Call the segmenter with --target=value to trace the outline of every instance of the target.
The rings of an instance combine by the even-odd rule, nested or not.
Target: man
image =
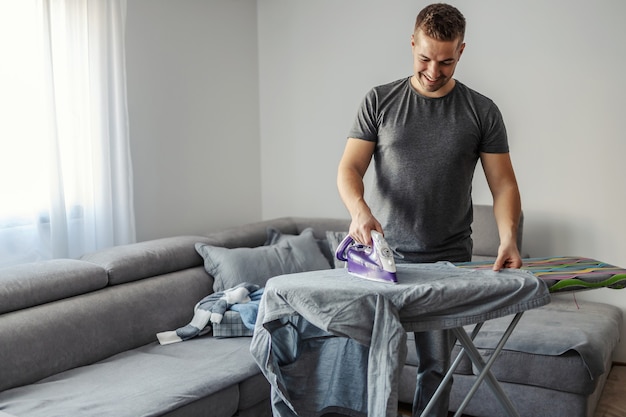
[[[337,182],[340,195],[351,216],[350,235],[360,243],[371,242],[371,229],[383,233],[391,247],[402,256],[399,262],[469,261],[472,253],[471,231],[472,213],[471,184],[476,165],[479,158],[493,197],[494,212],[500,236],[500,247],[492,269],[517,268],[523,264],[515,241],[521,208],[519,191],[510,159],[506,131],[500,112],[491,100],[472,90],[453,78],[455,69],[464,51],[465,18],[457,9],[445,4],[432,4],[418,14],[411,42],[413,57],[413,73],[411,77],[373,88],[363,100],[339,164]],[[450,362],[449,355],[454,341],[450,331],[415,333],[420,366],[418,370],[418,385],[413,406],[413,415],[419,415],[436,389]],[[363,178],[373,157],[375,172],[371,201],[365,202]],[[449,387],[431,416],[447,416]]]

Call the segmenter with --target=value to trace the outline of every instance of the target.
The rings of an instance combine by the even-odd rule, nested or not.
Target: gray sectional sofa
[[[326,241],[327,231],[346,231],[349,223],[346,219],[300,218],[280,218],[198,236],[179,236],[116,247],[85,255],[79,260],[53,260],[0,269],[0,417],[67,416],[211,416],[271,416],[270,389],[249,352],[250,337],[217,338],[208,333],[180,343],[160,345],[155,337],[157,333],[176,329],[189,323],[194,314],[194,304],[214,291],[216,283],[228,282],[209,274],[195,244],[227,248],[258,248],[268,240],[268,228],[287,235],[300,235],[306,228],[312,228],[321,255],[332,265],[331,250]],[[518,326],[521,342],[519,350],[506,350],[496,363],[495,372],[523,416],[591,417],[606,377],[617,342],[622,318],[618,308],[598,303],[581,303],[578,311],[566,296],[562,301],[527,313]],[[528,340],[528,335],[545,333],[590,334],[592,348],[575,346],[559,354],[542,354],[533,352],[534,339]],[[474,227],[475,253],[478,258],[493,256],[497,239],[490,206],[476,206]],[[466,412],[478,416],[499,416],[503,413],[488,391],[481,389]],[[413,346],[409,346],[409,354],[400,385],[400,401],[410,402],[415,384],[415,358]],[[456,371],[451,407],[455,408],[475,376],[471,366],[466,363]],[[481,348],[481,353],[490,356],[489,340]],[[596,375],[590,372],[589,357],[593,362]],[[496,321],[489,332],[500,332]]]

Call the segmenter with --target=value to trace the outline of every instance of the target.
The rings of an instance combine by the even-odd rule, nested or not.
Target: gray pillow
[[[280,230],[273,227],[267,227],[267,237],[264,245],[271,245],[276,244],[285,239],[289,239],[294,237],[296,235],[282,233]],[[334,266],[334,253],[335,252],[331,253],[327,239],[316,239],[317,244],[320,250],[326,259],[330,266]],[[314,230],[311,228],[307,228],[303,230],[307,230]]]
[[[326,231],[326,236],[331,253],[333,257],[334,268],[344,268],[346,263],[345,261],[341,261],[335,257],[335,253],[339,245],[348,234],[348,231]]]
[[[265,286],[267,280],[272,277],[285,274],[315,270],[329,269],[330,265],[320,250],[313,235],[312,229],[306,229],[299,235],[281,239],[278,243],[254,248],[235,248],[231,249],[209,245],[202,243],[196,243],[195,249],[203,257],[205,270],[215,278],[213,288],[215,292],[226,290],[244,282]]]

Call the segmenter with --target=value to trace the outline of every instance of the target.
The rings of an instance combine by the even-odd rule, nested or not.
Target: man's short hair
[[[456,8],[450,5],[442,3],[428,5],[418,13],[415,24],[414,33],[419,29],[423,31],[428,37],[442,41],[452,41],[458,39],[462,42],[464,38],[465,28],[465,19],[461,12]]]

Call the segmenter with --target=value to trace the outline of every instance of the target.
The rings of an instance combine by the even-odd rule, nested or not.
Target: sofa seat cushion
[[[582,395],[589,395],[594,391],[599,376],[592,379],[579,354],[575,351],[568,351],[561,355],[550,355],[534,354],[509,350],[503,350],[491,369],[495,377],[500,381],[534,386]],[[491,357],[492,350],[478,349],[485,362]],[[473,374],[478,376],[478,369],[473,367]]]
[[[571,299],[554,298],[551,304],[525,312],[522,318],[492,368],[493,373],[499,381],[503,381],[585,395],[589,395],[595,390],[599,377],[605,373],[613,352],[618,342],[622,319],[621,312],[617,307],[603,303],[585,302],[578,305]],[[511,320],[511,316],[486,322],[474,341],[485,363],[489,360],[497,343]],[[406,364],[415,367],[419,365],[413,334],[409,333],[407,337],[407,353]],[[478,375],[478,371],[473,365],[466,354],[454,372],[458,375]],[[453,350],[453,359],[457,356],[461,349],[458,343]],[[474,326],[468,326],[464,329],[470,334]]]
[[[595,401],[594,395],[589,396],[534,386],[527,386],[505,382],[500,382],[501,387],[522,417],[589,417],[594,415]],[[483,383],[479,387],[476,393],[464,411],[464,415],[487,417],[500,417],[508,415],[503,408],[495,398],[493,393],[487,384]],[[458,375],[454,379],[454,383],[451,391],[449,409],[452,411],[456,411],[475,382],[476,376]]]
[[[595,390],[597,379],[607,371],[606,364],[610,362],[613,351],[618,344],[622,319],[621,310],[613,305],[593,302],[580,302],[576,304],[573,299],[556,299],[551,304],[525,312],[522,318],[493,366],[492,371],[498,380],[515,383],[538,386],[587,395]],[[510,322],[510,317],[486,322],[474,342],[485,361],[489,359],[497,342]],[[479,373],[474,369],[474,375]]]
[[[153,343],[125,352],[91,365],[73,369],[45,379],[37,383],[0,392],[0,409],[10,414],[22,417],[81,416],[114,416],[118,417],[155,416],[161,415],[211,395],[220,405],[216,409],[223,409],[224,403],[233,405],[223,414],[230,416],[236,412],[239,402],[239,383],[261,373],[249,351],[250,338],[217,339],[209,336],[205,336],[189,341],[163,346]],[[222,391],[224,395],[212,395]],[[249,392],[253,387],[246,387]]]

